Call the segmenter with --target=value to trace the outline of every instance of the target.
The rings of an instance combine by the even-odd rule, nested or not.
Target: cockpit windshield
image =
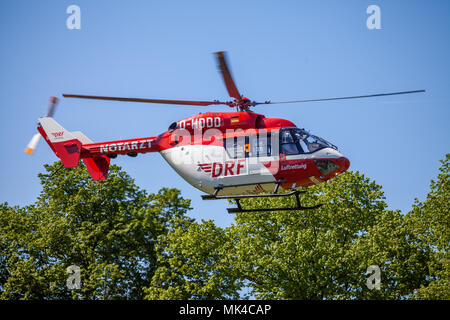
[[[310,133],[303,129],[295,128],[291,128],[287,129],[282,129],[280,136],[280,141],[281,153],[288,155],[308,153],[312,153],[323,148],[332,148],[336,150],[338,149],[337,147],[324,139],[310,134]]]

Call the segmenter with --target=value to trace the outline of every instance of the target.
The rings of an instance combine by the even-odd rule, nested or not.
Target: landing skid
[[[247,186],[252,184],[246,184],[227,186],[220,185],[217,187],[215,187],[215,192],[211,195],[202,195],[202,200],[212,200],[231,199],[236,200],[237,208],[227,208],[228,213],[256,212],[271,211],[303,210],[310,210],[318,208],[323,205],[322,204],[306,207],[301,205],[299,197],[299,194],[307,192],[305,191],[294,190],[288,193],[277,193],[281,183],[286,182],[283,180],[278,180],[273,193],[267,194],[245,195],[230,195],[220,196],[219,192],[225,188],[234,187]],[[260,198],[283,197],[289,197],[294,195],[296,199],[297,206],[293,207],[270,208],[246,209],[242,208],[240,201],[241,199],[252,198]],[[274,182],[268,182],[268,183],[272,184]]]

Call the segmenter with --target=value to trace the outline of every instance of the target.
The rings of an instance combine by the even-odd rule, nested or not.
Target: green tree
[[[236,223],[227,230],[236,244],[234,255],[236,258],[231,260],[235,271],[250,288],[255,297],[265,299],[371,299],[404,298],[420,285],[426,283],[426,266],[427,254],[409,241],[410,235],[402,215],[398,212],[388,210],[381,187],[357,172],[347,172],[326,183],[319,184],[309,188],[300,198],[304,205],[323,203],[319,209],[307,211],[266,212],[258,213],[241,213],[236,216]],[[259,208],[294,205],[289,200],[278,198],[250,200],[246,205]],[[372,265],[377,265],[381,271],[381,290],[376,290],[367,288],[367,268]]]
[[[158,269],[155,273],[150,286],[147,290],[147,299],[239,299],[240,280],[233,271],[230,254],[234,248],[231,240],[222,228],[215,226],[212,220],[208,220],[201,223],[192,222],[184,226],[180,226],[167,234],[160,237],[157,245],[158,255]]]
[[[148,194],[136,186],[133,180],[116,166],[112,165],[109,180],[93,182],[84,168],[65,169],[53,175],[59,164],[45,167],[50,175],[41,175],[43,190],[35,204],[25,207],[11,207],[6,203],[0,205],[0,298],[7,299],[143,299],[214,299],[245,298],[242,289],[248,290],[251,298],[267,299],[449,299],[449,168],[450,155],[446,155],[436,181],[431,181],[431,189],[425,202],[416,202],[408,215],[388,209],[381,187],[358,172],[347,172],[325,183],[309,187],[301,197],[303,205],[324,204],[320,208],[308,211],[237,213],[234,224],[226,228],[217,227],[212,220],[197,222],[185,216],[190,204],[175,189],[162,189],[156,194]],[[258,208],[291,206],[295,200],[284,198],[242,200],[243,206]],[[66,286],[68,265],[78,265],[81,269],[81,289],[69,291]],[[368,267],[374,265],[381,270],[381,286],[379,290],[367,288]]]
[[[142,299],[145,295],[143,289],[148,286],[157,266],[157,258],[155,248],[158,237],[191,220],[184,215],[190,208],[190,201],[182,198],[178,190],[163,188],[156,194],[148,194],[137,187],[132,179],[117,166],[111,165],[108,179],[103,181],[93,181],[84,166],[56,171],[60,166],[58,162],[46,167],[48,174],[40,174],[42,191],[35,204],[22,208],[10,207],[5,203],[0,206],[0,226],[1,251],[0,268],[0,298],[6,299]],[[71,264],[81,268],[81,289],[69,290],[66,285],[67,269]]]
[[[416,236],[416,244],[431,249],[432,259],[428,262],[430,284],[421,286],[416,292],[413,297],[419,299],[450,299],[450,253],[449,255],[450,244],[450,154],[446,154],[446,158],[441,161],[440,173],[438,175],[436,180],[431,180],[430,190],[425,201],[421,203],[416,199],[413,209],[407,216],[412,230]]]

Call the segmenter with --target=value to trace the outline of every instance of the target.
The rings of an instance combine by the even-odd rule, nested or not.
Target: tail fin
[[[66,168],[73,167],[77,167],[80,157],[81,153],[81,149],[82,143],[69,132],[56,122],[53,118],[49,117],[39,118],[39,124],[38,129],[47,142],[54,152],[61,160],[63,164]]]
[[[92,143],[92,141],[80,132],[70,132],[65,129],[52,118],[50,117],[39,118],[38,132],[39,131],[56,155],[60,158],[65,168],[77,167],[83,150],[82,145]],[[110,160],[108,157],[102,155],[93,157],[85,156],[84,155],[83,160],[90,174],[94,180],[102,180],[107,178],[109,168]]]

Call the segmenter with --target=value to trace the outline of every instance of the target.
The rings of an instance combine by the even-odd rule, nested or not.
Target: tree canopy
[[[51,166],[46,166],[47,175],[41,174],[42,191],[35,204],[22,208],[11,207],[3,203],[0,209],[0,248],[2,257],[0,261],[0,284],[1,298],[6,299],[142,299],[147,285],[157,269],[155,247],[159,236],[190,220],[185,214],[190,208],[190,201],[182,198],[176,189],[162,189],[156,194],[149,194],[137,187],[132,179],[117,166],[111,166],[108,179],[100,182],[93,181],[84,167],[60,170],[57,174],[52,175],[59,167],[60,163],[55,163]],[[66,285],[67,268],[72,265],[80,267],[82,284],[80,290],[69,290]]]
[[[447,154],[445,160],[441,160],[442,165],[436,181],[432,179],[427,199],[422,203],[417,200],[416,201],[411,212],[409,212],[407,218],[411,223],[412,232],[415,234],[417,243],[424,248],[431,249],[431,258],[428,263],[429,271],[427,275],[428,283],[418,288],[413,297],[419,299],[450,299],[450,226],[450,154]]]
[[[117,166],[111,166],[110,176],[104,181],[93,181],[83,166],[57,171],[59,163],[46,166],[47,174],[40,174],[42,191],[35,204],[23,207],[0,204],[0,299],[231,299],[246,298],[269,299],[450,299],[449,246],[450,242],[449,209],[449,155],[445,156],[437,180],[432,180],[427,198],[424,202],[415,201],[409,213],[388,209],[381,186],[359,172],[347,172],[327,182],[307,188],[301,199],[303,205],[323,204],[319,209],[304,211],[261,212],[238,213],[234,223],[224,229],[216,225],[213,220],[196,221],[189,217],[190,201],[182,198],[179,190],[164,188],[153,194],[140,189],[129,176]],[[295,199],[278,198],[258,199],[242,201],[243,206],[258,208],[290,206]],[[67,287],[67,266],[79,266],[81,274],[81,287],[74,290]],[[368,285],[372,279],[371,266],[379,269],[379,288]]]

